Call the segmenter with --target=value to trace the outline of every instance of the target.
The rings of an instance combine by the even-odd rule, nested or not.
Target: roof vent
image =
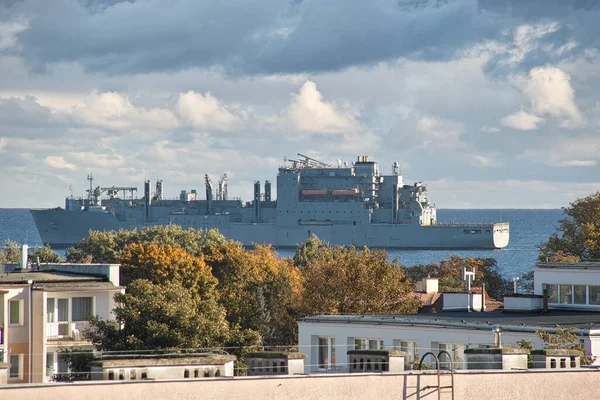
[[[23,269],[27,269],[28,265],[28,246],[27,244],[23,244],[21,249],[21,253],[20,268]]]

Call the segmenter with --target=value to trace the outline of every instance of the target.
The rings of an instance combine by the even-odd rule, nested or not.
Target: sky
[[[229,196],[251,201],[254,180],[276,182],[277,168],[299,152],[330,163],[355,161],[358,155],[368,155],[387,174],[396,160],[407,182],[424,181],[437,208],[559,208],[600,189],[600,0],[229,0],[224,2],[175,0],[1,0],[0,13],[0,207],[41,208],[63,206],[65,195],[85,195],[90,172],[99,186],[136,186],[142,195],[144,179],[163,179],[166,197],[177,197],[182,189],[197,189],[204,199],[204,173],[208,173],[214,183],[226,172]]]

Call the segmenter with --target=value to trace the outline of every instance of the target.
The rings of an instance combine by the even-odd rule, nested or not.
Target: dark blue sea
[[[555,231],[564,215],[561,209],[494,209],[490,210],[478,209],[467,210],[463,209],[439,209],[438,214],[438,222],[510,222],[510,241],[508,246],[501,250],[458,250],[454,251],[440,250],[395,250],[389,252],[390,260],[398,257],[402,265],[409,266],[429,263],[447,258],[449,254],[456,254],[467,257],[492,257],[496,259],[501,272],[507,278],[512,278],[530,270],[536,263],[538,252],[536,246],[545,241]],[[0,245],[9,239],[32,246],[42,246],[41,240],[28,209],[0,209]],[[284,256],[292,256],[294,251],[288,250],[279,252]],[[64,256],[64,250],[58,253]]]

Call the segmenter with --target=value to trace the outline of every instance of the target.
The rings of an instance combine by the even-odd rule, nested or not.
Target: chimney
[[[440,279],[436,278],[426,277],[428,278],[424,278],[416,283],[416,291],[428,293],[437,293],[439,288],[439,280]]]
[[[21,253],[20,268],[23,269],[27,269],[28,267],[28,246],[27,244],[23,244],[22,246]]]
[[[548,290],[546,285],[544,283],[543,288],[543,313],[549,312],[548,311]]]

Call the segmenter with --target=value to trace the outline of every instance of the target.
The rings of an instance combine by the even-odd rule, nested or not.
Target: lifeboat
[[[358,188],[351,188],[353,189],[339,190],[333,190],[332,193],[333,196],[358,196],[359,192]]]
[[[302,190],[302,195],[305,196],[326,196],[327,194],[327,189],[314,190],[304,189],[306,190]]]

